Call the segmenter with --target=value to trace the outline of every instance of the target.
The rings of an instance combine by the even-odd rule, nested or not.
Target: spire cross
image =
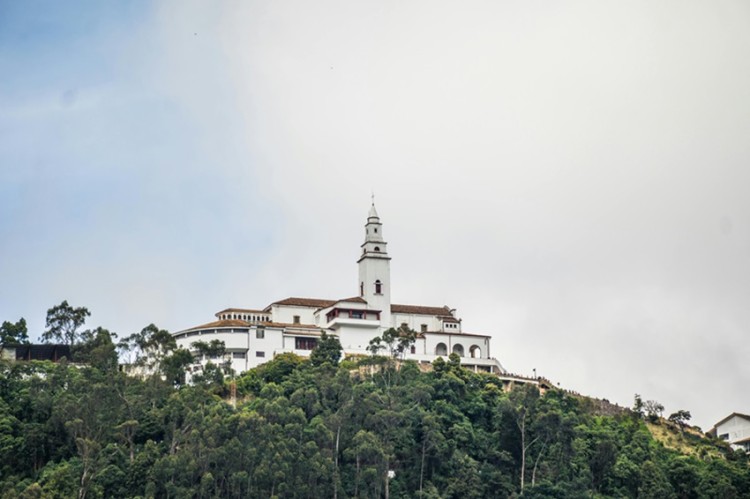
[[[374,191],[371,191],[371,196],[372,204],[374,207]]]

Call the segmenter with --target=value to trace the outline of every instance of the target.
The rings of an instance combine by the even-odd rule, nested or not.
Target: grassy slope
[[[697,428],[688,426],[682,433],[679,427],[669,422],[664,419],[660,419],[657,423],[646,422],[646,425],[654,439],[661,443],[665,447],[676,451],[682,454],[692,456],[703,459],[708,457],[717,458],[723,458],[729,447],[724,443],[708,437]]]

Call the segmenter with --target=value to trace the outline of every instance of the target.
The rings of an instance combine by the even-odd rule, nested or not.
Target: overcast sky
[[[750,365],[750,4],[744,1],[400,1],[50,2],[0,0],[0,320],[27,319],[34,338],[43,331],[46,309],[65,300],[93,311],[87,327],[103,326],[126,336],[152,322],[171,331],[210,321],[216,311],[230,306],[260,308],[288,296],[339,298],[358,294],[356,259],[373,190],[392,258],[392,293],[394,302],[455,307],[466,331],[493,335],[493,355],[511,372],[530,374],[533,369],[564,387],[631,406],[635,392],[665,404],[667,413],[686,408],[704,430],[733,411],[749,412]]]

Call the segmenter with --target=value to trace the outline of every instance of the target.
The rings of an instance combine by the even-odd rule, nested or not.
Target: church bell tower
[[[392,327],[391,321],[390,258],[387,253],[387,244],[383,238],[381,222],[373,202],[370,209],[365,227],[366,231],[365,240],[361,246],[362,253],[358,261],[359,269],[359,295],[368,302],[368,309],[380,311],[380,317],[381,327],[386,328]]]

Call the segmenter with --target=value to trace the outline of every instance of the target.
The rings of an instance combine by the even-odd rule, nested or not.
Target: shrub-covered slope
[[[338,366],[319,357],[315,363],[285,354],[235,380],[236,392],[220,374],[204,378],[199,385],[175,387],[158,377],[143,379],[126,376],[109,366],[79,368],[60,364],[0,364],[0,497],[27,497],[186,497],[379,498],[387,493],[394,498],[567,497],[750,498],[750,473],[746,458],[713,441],[683,434],[662,424],[663,435],[657,441],[641,419],[627,412],[617,416],[598,415],[585,400],[553,389],[542,397],[532,386],[506,393],[492,375],[467,372],[456,361],[438,362],[432,372],[421,372],[415,364],[385,364],[366,369]]]

